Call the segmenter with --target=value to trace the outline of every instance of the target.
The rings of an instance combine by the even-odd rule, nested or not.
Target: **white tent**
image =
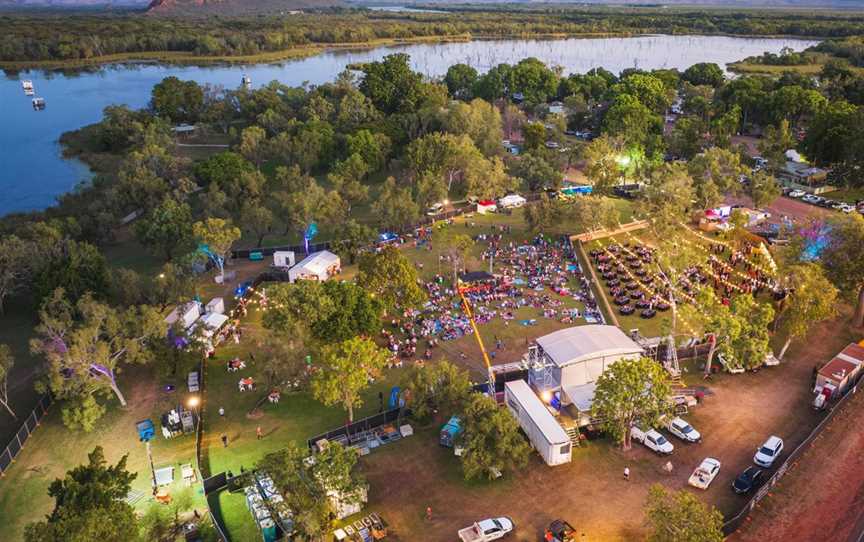
[[[292,251],[276,251],[273,255],[273,266],[279,268],[289,268],[295,265],[295,253]]]
[[[209,314],[210,313],[224,314],[225,310],[224,299],[221,297],[216,297],[211,300],[206,304],[205,308],[205,312]]]
[[[212,337],[229,319],[227,315],[216,313],[208,313],[200,318],[192,328],[196,330],[198,326],[203,326],[202,334],[208,338]]]
[[[289,270],[289,281],[293,283],[297,280],[312,280],[325,281],[331,277],[339,273],[341,269],[341,261],[338,256],[328,251],[322,251],[311,254]]]
[[[163,320],[170,326],[179,320],[182,320],[183,328],[187,329],[195,323],[201,315],[199,303],[195,301],[191,301],[187,303],[179,305]]]

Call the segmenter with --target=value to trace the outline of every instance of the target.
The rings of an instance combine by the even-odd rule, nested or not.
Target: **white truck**
[[[673,435],[684,441],[693,443],[701,441],[701,434],[688,423],[680,417],[674,417],[667,422],[666,429]]]
[[[631,439],[641,443],[658,454],[668,455],[673,453],[674,447],[664,436],[653,428],[645,430],[635,425],[631,429]]]
[[[688,484],[699,489],[707,489],[718,473],[721,466],[720,461],[710,457],[706,457],[702,462],[694,471],[691,475],[688,481]]]
[[[470,526],[458,531],[459,539],[463,542],[488,542],[502,538],[513,531],[514,525],[511,519],[507,517],[500,517],[487,519],[477,522]]]
[[[540,399],[531,387],[523,380],[514,380],[505,384],[504,399],[508,409],[515,418],[528,437],[532,445],[543,458],[547,465],[552,466],[569,463],[572,455],[572,443],[570,438],[546,406]]]

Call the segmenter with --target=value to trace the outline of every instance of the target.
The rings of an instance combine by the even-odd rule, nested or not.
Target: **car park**
[[[776,436],[770,436],[760,448],[758,448],[754,457],[754,463],[762,467],[770,468],[783,449],[783,440]]]
[[[761,484],[764,471],[758,467],[750,466],[733,480],[732,485],[733,491],[737,494],[745,494],[756,488]]]
[[[634,425],[631,429],[631,438],[641,443],[653,451],[659,454],[666,455],[672,454],[674,450],[674,446],[660,433],[654,429],[644,430]]]
[[[667,423],[666,427],[671,434],[687,442],[699,442],[701,439],[701,434],[688,423],[680,417],[674,417]]]
[[[716,477],[719,472],[721,465],[720,461],[715,458],[707,457],[702,462],[694,471],[688,480],[688,484],[699,489],[707,489],[711,483]]]

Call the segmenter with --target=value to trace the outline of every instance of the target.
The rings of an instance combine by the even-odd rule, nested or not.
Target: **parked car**
[[[805,191],[798,189],[794,189],[794,190],[789,191],[788,196],[792,198],[801,198],[807,194]]]
[[[701,439],[701,434],[688,423],[680,417],[674,417],[667,423],[666,427],[671,434],[687,442],[699,442]]]
[[[783,449],[783,440],[776,436],[771,436],[766,441],[756,452],[754,459],[754,463],[765,468],[770,468]]]
[[[556,149],[560,146],[558,142],[552,141],[547,141],[545,144],[546,147],[550,149]]]
[[[646,431],[634,425],[631,429],[631,438],[641,443],[658,454],[668,455],[673,453],[674,447],[663,435],[653,428]]]
[[[442,213],[444,209],[444,205],[441,203],[436,203],[432,205],[427,209],[427,216],[436,216]]]
[[[737,494],[745,494],[759,486],[762,480],[763,470],[756,467],[750,466],[737,477],[735,479],[732,483],[733,491]]]
[[[503,197],[498,200],[498,206],[504,208],[508,208],[521,207],[528,201],[520,195],[516,194],[511,194]]]
[[[688,481],[688,484],[699,489],[707,489],[719,472],[721,465],[720,461],[711,457],[707,457],[702,462],[694,471],[691,475]]]
[[[833,200],[826,198],[822,198],[822,200],[817,204],[820,206],[826,208],[833,208],[834,205],[838,203],[834,200]]]
[[[511,519],[507,517],[500,517],[487,519],[477,522],[470,526],[458,531],[458,536],[462,542],[486,542],[502,538],[513,531],[514,525]]]
[[[855,211],[855,207],[849,204],[842,202],[835,206],[834,208],[839,211],[847,214],[851,213]]]

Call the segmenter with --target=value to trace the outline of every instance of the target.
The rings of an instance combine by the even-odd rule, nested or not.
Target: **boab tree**
[[[526,465],[531,448],[522,434],[516,421],[509,411],[499,408],[493,399],[484,394],[474,393],[469,398],[462,416],[464,431],[460,438],[460,444],[464,449],[461,456],[462,467],[465,479],[474,479],[484,477],[492,479],[499,475],[514,471]]]
[[[826,277],[821,267],[813,263],[801,263],[791,267],[788,272],[788,280],[789,292],[787,298],[783,300],[778,319],[780,333],[784,334],[786,339],[780,352],[778,358],[782,359],[793,340],[803,338],[812,326],[835,315],[837,311],[837,303],[838,291]]]

